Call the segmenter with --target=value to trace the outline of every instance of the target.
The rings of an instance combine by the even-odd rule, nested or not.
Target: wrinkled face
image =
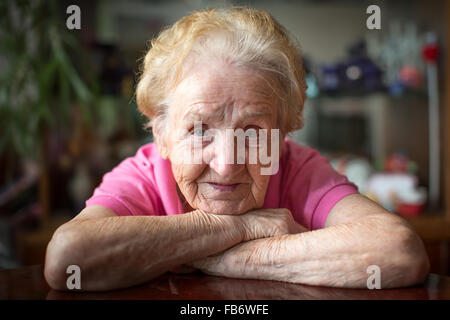
[[[277,113],[279,100],[267,79],[248,69],[232,67],[224,63],[206,63],[183,80],[173,93],[168,114],[167,132],[162,141],[167,154],[171,162],[174,176],[182,195],[192,208],[216,214],[240,214],[263,205],[270,175],[262,173],[262,167],[268,166],[266,161],[263,166],[260,159],[249,161],[250,152],[257,154],[262,147],[257,139],[263,129],[268,130],[266,149],[268,155],[275,156],[278,163],[282,136],[278,136],[275,144],[271,138],[274,134],[272,129],[277,129]],[[244,144],[239,144],[236,138],[229,135],[238,131],[250,134],[243,138]],[[239,153],[243,156],[238,160]],[[276,154],[272,151],[276,148]]]

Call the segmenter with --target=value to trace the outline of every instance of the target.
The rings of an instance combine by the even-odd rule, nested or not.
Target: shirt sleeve
[[[94,205],[100,205],[108,208],[115,212],[118,216],[141,215],[157,215],[158,201],[156,188],[152,186],[153,184],[147,172],[139,166],[135,158],[127,158],[111,171],[104,175],[101,184],[95,189],[91,198],[86,201],[86,207]]]
[[[289,173],[290,177],[287,190],[291,203],[290,207],[294,207],[294,218],[300,223],[310,230],[320,229],[324,227],[327,216],[336,203],[343,198],[351,194],[355,194],[359,193],[356,185],[352,183],[344,176],[335,171],[330,164],[328,159],[312,148],[305,148],[300,152],[303,154],[294,157],[295,161]]]

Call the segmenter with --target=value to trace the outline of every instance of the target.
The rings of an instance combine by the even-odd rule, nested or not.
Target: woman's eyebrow
[[[185,113],[182,119],[187,121],[194,120],[209,120],[207,121],[216,120],[223,120],[224,117],[223,112],[206,113],[202,113],[194,111],[190,111]]]
[[[239,113],[240,118],[241,117],[248,118],[264,118],[273,116],[272,112],[272,108],[266,105],[264,105],[257,108],[253,108],[241,110]]]
[[[202,108],[197,107],[186,111],[181,119],[188,121],[194,120],[217,121],[221,121],[224,119],[225,113],[224,115],[225,110],[224,108],[220,108],[215,111],[211,112],[212,111],[205,112],[197,111]],[[253,103],[251,108],[244,108],[237,113],[240,118],[262,118],[271,117],[273,113],[272,109],[269,105],[259,103],[257,107]]]
[[[272,115],[272,112],[269,110],[266,109],[262,110],[247,110],[242,112],[242,116],[248,118],[266,117]],[[241,113],[240,114],[241,116]]]
[[[220,113],[206,114],[195,112],[187,112],[183,118],[184,121],[193,121],[197,120],[210,121],[222,121],[223,119],[223,114]],[[261,111],[247,110],[249,111],[244,111],[239,113],[239,117],[242,118],[246,119],[265,118],[271,117],[272,113],[268,110],[259,110]]]

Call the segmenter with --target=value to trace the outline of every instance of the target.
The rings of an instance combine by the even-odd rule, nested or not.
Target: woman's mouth
[[[224,192],[230,192],[234,191],[239,184],[240,183],[230,184],[224,184],[208,182],[208,186],[209,185],[216,190]]]

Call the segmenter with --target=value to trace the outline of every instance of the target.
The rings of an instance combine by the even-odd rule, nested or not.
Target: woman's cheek
[[[187,183],[195,183],[196,179],[201,175],[203,171],[204,165],[200,164],[173,164],[172,166],[172,170],[174,174],[175,179],[179,184],[182,183],[186,184]]]

